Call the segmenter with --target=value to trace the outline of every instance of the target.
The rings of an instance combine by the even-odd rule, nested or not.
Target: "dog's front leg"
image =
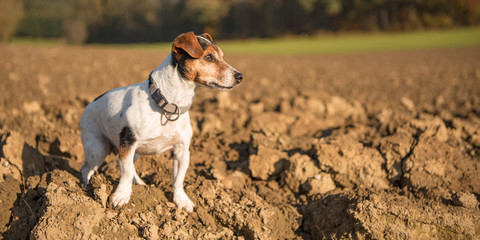
[[[134,162],[134,152],[122,157],[122,154],[119,154],[119,160],[118,160],[120,168],[120,179],[117,188],[111,197],[111,202],[114,207],[119,207],[124,205],[129,202],[132,191],[132,182],[135,175]]]
[[[173,175],[173,200],[179,209],[184,208],[188,212],[192,213],[195,206],[193,202],[189,198],[184,191],[183,184],[186,172],[188,168],[189,164],[190,153],[188,148],[189,144],[178,144],[173,147],[173,151],[174,155],[173,160],[173,169],[172,167]]]

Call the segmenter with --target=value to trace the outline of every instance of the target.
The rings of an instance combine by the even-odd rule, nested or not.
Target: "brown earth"
[[[79,172],[83,159],[79,125],[80,116],[87,103],[107,90],[145,80],[148,75],[165,57],[166,53],[141,51],[67,47],[54,48],[2,46],[0,50],[0,206],[0,230],[2,239],[309,239],[335,238],[380,239],[480,239],[480,48],[365,54],[281,57],[261,56],[227,56],[228,61],[245,74],[244,82],[228,93],[199,88],[191,113],[194,136],[191,147],[191,162],[185,182],[186,192],[197,206],[193,214],[178,210],[172,202],[170,153],[141,157],[135,167],[147,186],[134,186],[131,202],[119,210],[110,207],[108,199],[117,183],[119,171],[113,154],[93,177],[91,186],[83,190]]]

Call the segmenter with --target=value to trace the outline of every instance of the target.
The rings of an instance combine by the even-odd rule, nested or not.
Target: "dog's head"
[[[228,90],[240,83],[243,78],[243,74],[239,72],[223,60],[223,52],[213,41],[210,35],[207,32],[196,37],[193,32],[189,32],[180,35],[173,41],[172,52],[174,59],[182,76],[188,80],[196,82],[205,86],[216,88],[222,90]]]

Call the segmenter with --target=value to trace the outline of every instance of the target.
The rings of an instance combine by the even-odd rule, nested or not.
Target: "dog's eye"
[[[214,62],[215,60],[215,59],[212,54],[209,54],[205,56],[204,59],[206,61],[210,62]]]

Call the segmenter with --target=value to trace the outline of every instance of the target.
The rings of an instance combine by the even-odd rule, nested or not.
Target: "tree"
[[[101,20],[102,6],[101,0],[70,0],[70,7],[66,16],[64,20],[64,30],[66,39],[68,43],[78,44],[85,43],[88,37],[88,26],[96,22]]]
[[[0,0],[0,37],[2,42],[6,42],[12,37],[15,32],[18,25],[24,14],[23,7],[23,0]]]
[[[199,24],[203,26],[205,32],[209,32],[214,35],[219,29],[219,24],[226,16],[229,12],[231,7],[231,1],[219,0],[186,0],[185,7],[185,17],[193,18],[197,20]]]

